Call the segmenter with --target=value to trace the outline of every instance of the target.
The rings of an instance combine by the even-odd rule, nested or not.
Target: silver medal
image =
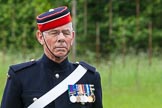
[[[70,101],[73,103],[75,103],[77,100],[75,96],[70,96]]]

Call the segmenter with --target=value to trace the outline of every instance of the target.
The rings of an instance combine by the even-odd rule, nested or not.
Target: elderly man
[[[97,72],[95,68],[84,62],[75,63],[71,63],[68,59],[68,54],[73,43],[74,37],[75,37],[74,32],[72,26],[72,22],[69,9],[65,6],[52,9],[36,17],[37,21],[38,29],[36,35],[38,42],[43,46],[44,52],[43,56],[38,60],[14,65],[10,66],[8,73],[9,77],[8,77],[1,104],[1,108],[102,108],[102,96],[101,81],[99,73]]]

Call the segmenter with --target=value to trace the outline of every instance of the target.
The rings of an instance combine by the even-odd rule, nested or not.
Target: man
[[[77,63],[73,63],[69,62],[68,58],[68,54],[73,43],[74,37],[74,32],[72,26],[71,18],[69,10],[66,6],[62,6],[54,9],[50,9],[49,11],[37,16],[37,20],[38,28],[36,35],[37,39],[42,46],[44,50],[44,54],[40,60],[36,61],[32,61],[15,65],[10,66],[7,82],[4,92],[3,98],[2,99],[1,108],[102,108],[102,93],[100,76],[98,72],[96,72],[95,68],[89,65],[84,62]]]

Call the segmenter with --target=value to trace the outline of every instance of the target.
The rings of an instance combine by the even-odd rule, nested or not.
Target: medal
[[[75,96],[70,96],[70,101],[73,103],[77,102],[77,100]]]
[[[94,85],[90,84],[76,84],[72,85],[68,85],[69,97],[69,98],[72,103],[77,103],[75,102],[79,103],[80,102],[82,104],[84,104],[88,102],[90,103],[95,102],[95,97],[94,92],[95,88],[94,90]]]
[[[86,102],[84,103],[88,102],[88,97],[86,95],[82,95],[84,96],[81,98],[83,98],[83,102]]]
[[[76,96],[76,102],[81,102],[81,100],[80,96]]]
[[[88,97],[90,94],[90,88],[89,84],[84,85],[87,87],[85,87],[86,89],[86,93]]]
[[[68,85],[69,97],[70,101],[73,103],[75,103],[77,100],[75,94],[76,90],[75,92],[75,87],[74,86],[76,85]]]
[[[88,102],[90,103],[95,102],[95,95],[90,95],[92,96],[88,96]]]
[[[89,103],[93,102],[93,100],[92,96],[88,96],[87,99],[88,97],[88,101]]]
[[[87,96],[83,95],[79,97],[82,99],[80,100],[82,101],[80,101],[83,106],[87,101]]]
[[[79,91],[79,95],[83,95],[84,94],[82,86],[82,84],[79,84],[78,87]]]

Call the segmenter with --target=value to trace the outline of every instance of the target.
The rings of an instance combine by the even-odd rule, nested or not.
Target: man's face
[[[49,31],[45,31],[43,32],[44,38],[44,40],[42,42],[45,54],[49,57],[50,57],[54,56],[50,53],[52,52],[56,57],[64,58],[68,53],[70,49],[74,39],[74,31],[72,30],[72,26],[70,23],[53,29],[47,30]],[[45,39],[45,43],[44,41]],[[48,45],[48,49],[47,47]]]

